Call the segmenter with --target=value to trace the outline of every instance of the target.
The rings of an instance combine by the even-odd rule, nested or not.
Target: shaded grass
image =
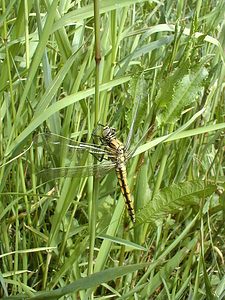
[[[11,295],[10,299],[34,298],[37,290],[46,293],[46,299],[61,297],[69,293],[69,299],[100,297],[115,295],[124,299],[140,298],[179,299],[191,297],[201,299],[222,298],[224,289],[223,273],[224,229],[224,96],[223,92],[224,70],[224,23],[223,18],[224,2],[181,2],[168,1],[156,3],[147,1],[102,1],[100,9],[101,17],[101,61],[99,69],[99,106],[94,98],[96,85],[95,69],[94,16],[93,6],[87,2],[65,4],[54,1],[42,1],[2,2],[1,30],[2,40],[0,48],[1,67],[0,92],[1,139],[0,200],[0,248],[2,296]],[[138,145],[134,156],[128,164],[128,178],[134,198],[139,223],[131,225],[124,209],[124,201],[117,186],[114,174],[110,174],[100,180],[98,189],[94,189],[91,178],[63,177],[53,182],[43,183],[38,173],[50,160],[46,149],[28,148],[37,133],[48,131],[81,141],[90,141],[97,115],[100,123],[113,125],[118,131],[120,140],[126,141],[132,122],[134,107],[140,101],[131,144]],[[63,147],[51,162],[59,166],[64,166],[66,153]],[[94,248],[90,250],[90,236],[96,236]],[[91,201],[93,194],[98,201]],[[93,277],[87,277],[93,271]],[[91,221],[96,217],[96,223]]]

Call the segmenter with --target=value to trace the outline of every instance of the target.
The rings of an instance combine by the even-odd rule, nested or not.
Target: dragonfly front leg
[[[101,156],[98,156],[94,153],[90,153],[100,162],[102,162],[105,156],[105,154],[101,154]]]

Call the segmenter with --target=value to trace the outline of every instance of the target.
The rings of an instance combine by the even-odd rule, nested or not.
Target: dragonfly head
[[[103,139],[106,141],[111,141],[111,140],[116,138],[116,129],[108,126],[104,126],[102,134]]]

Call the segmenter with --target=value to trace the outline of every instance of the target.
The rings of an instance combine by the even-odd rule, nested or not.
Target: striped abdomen
[[[120,187],[123,195],[125,199],[125,201],[128,211],[130,217],[133,223],[135,222],[135,216],[133,202],[132,200],[130,191],[127,180],[127,175],[126,168],[124,164],[121,164],[121,166],[116,168],[116,172]]]

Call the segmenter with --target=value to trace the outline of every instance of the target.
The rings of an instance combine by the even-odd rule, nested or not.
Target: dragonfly
[[[67,177],[80,176],[84,177],[93,175],[100,177],[105,174],[107,174],[110,170],[115,169],[116,174],[120,188],[124,198],[128,213],[132,222],[135,223],[135,216],[133,200],[131,196],[131,192],[128,183],[126,166],[127,162],[132,156],[136,149],[136,147],[132,151],[128,151],[131,138],[131,129],[129,133],[126,145],[123,144],[117,137],[117,133],[116,129],[107,125],[98,124],[102,129],[100,135],[97,135],[95,130],[92,136],[100,140],[100,145],[88,143],[76,142],[61,136],[50,133],[51,134],[41,134],[37,137],[39,141],[40,138],[45,141],[44,144],[54,150],[50,150],[59,154],[59,149],[66,149],[67,154],[66,155],[69,165],[65,167],[55,167],[42,170],[38,173],[47,179],[54,179],[62,177]],[[82,160],[77,158],[81,153],[81,157],[85,157],[84,162],[86,159],[88,154],[92,154],[101,162],[97,164],[83,165],[76,165],[71,167],[70,163],[75,154],[77,160]],[[36,144],[40,144],[37,140]]]

